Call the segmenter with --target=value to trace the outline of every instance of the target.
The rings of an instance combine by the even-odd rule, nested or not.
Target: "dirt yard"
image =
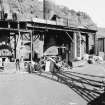
[[[65,85],[52,80],[33,74],[15,72],[11,73],[1,72],[0,75],[0,105],[85,105],[87,104],[85,100],[83,99],[78,95],[71,89],[67,86]],[[92,64],[82,67],[74,68],[71,70],[83,73],[85,73],[97,75],[105,75],[105,64],[99,64],[101,65],[95,64],[90,65]]]

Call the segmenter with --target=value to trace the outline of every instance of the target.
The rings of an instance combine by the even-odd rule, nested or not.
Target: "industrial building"
[[[11,61],[15,61],[16,58],[21,59],[25,61],[30,61],[34,60],[39,59],[44,56],[53,56],[58,55],[60,56],[68,62],[68,61],[81,60],[84,54],[90,54],[90,51],[93,50],[93,54],[97,53],[96,52],[96,48],[95,50],[96,44],[96,30],[86,28],[81,26],[75,27],[73,27],[69,26],[70,23],[68,19],[64,19],[58,15],[56,14],[51,14],[50,16],[50,20],[46,19],[40,19],[36,17],[34,18],[27,18],[27,17],[24,19],[17,19],[17,14],[15,13],[10,13],[10,11],[11,10],[3,8],[6,6],[6,8],[8,7],[6,3],[5,4],[4,2],[5,6],[3,5],[1,6],[0,19],[0,37],[1,35],[0,42],[0,49],[1,49],[0,53],[0,57],[4,60],[7,58]],[[94,50],[93,48],[92,46],[94,46]]]
[[[63,54],[67,61],[68,60],[73,58],[74,59],[80,57],[80,60],[83,54],[88,53],[91,48],[91,47],[89,44],[89,42],[92,36],[93,45],[95,45],[95,36],[96,30],[87,30],[89,29],[71,27],[60,25],[53,21],[38,19],[34,18],[36,19],[24,21],[2,20],[0,22],[1,43],[2,46],[3,42],[5,42],[4,44],[8,46],[12,49],[12,54],[13,58],[17,58],[15,57],[21,58],[22,55],[24,58],[32,60],[35,55],[37,54],[38,58],[42,57],[44,54],[47,55],[56,55]],[[2,53],[1,56],[3,56],[6,54]],[[54,47],[54,49],[49,49],[52,47]],[[23,56],[25,55],[27,55],[27,56]],[[60,51],[57,51],[58,50]]]

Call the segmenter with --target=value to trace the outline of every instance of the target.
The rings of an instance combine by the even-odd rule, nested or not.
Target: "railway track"
[[[88,105],[105,105],[105,81],[104,83],[105,77],[92,75],[79,73],[80,72],[74,72],[69,69],[67,71],[67,67],[65,72],[65,67],[63,68],[64,67],[59,67],[59,72],[57,72],[54,74],[57,78],[58,76],[58,80],[61,81],[68,86],[79,95],[85,100],[87,101]]]
[[[52,76],[53,74],[52,78],[54,75],[58,80],[56,81],[59,81],[66,85],[70,88],[80,96],[89,104],[86,105],[105,105],[105,77],[101,76],[87,74],[76,72],[74,72],[74,71],[70,69],[70,67],[63,65],[59,66],[56,62],[54,62],[56,67],[57,68],[53,70],[55,71],[51,71]],[[40,73],[40,70],[39,71]],[[42,73],[43,75],[43,72]]]

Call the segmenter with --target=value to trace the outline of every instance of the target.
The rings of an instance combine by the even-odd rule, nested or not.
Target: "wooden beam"
[[[4,30],[8,31],[19,32],[28,33],[32,30],[19,29],[18,31],[18,29],[8,28],[1,28],[0,26],[0,30]]]
[[[68,32],[66,32],[67,35],[74,44],[74,41],[71,36],[70,36]]]

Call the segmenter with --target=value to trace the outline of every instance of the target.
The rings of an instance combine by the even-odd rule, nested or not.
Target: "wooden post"
[[[76,44],[77,50],[76,48],[77,51],[77,58],[80,59],[81,59],[81,34],[82,33],[78,32],[76,34],[77,41],[76,39],[77,43],[76,41],[77,45]]]
[[[33,59],[33,36],[32,32],[30,32],[31,38],[31,62]]]
[[[97,46],[96,42],[97,44],[96,37],[96,33],[92,35],[94,35],[94,54],[97,55]],[[104,46],[104,39],[103,41],[103,48]],[[104,48],[103,49],[104,51]]]
[[[79,42],[80,46],[79,44],[80,48],[80,60],[81,58],[81,33],[79,31]]]
[[[80,59],[81,59],[81,33],[79,32],[75,33],[77,34],[77,58]]]
[[[21,36],[20,29],[20,25],[18,21],[18,33],[19,37],[18,35],[18,41],[20,41]],[[18,51],[16,55],[16,59],[18,55],[18,59],[20,55],[19,52],[20,49],[18,49]],[[19,44],[19,42],[16,43]],[[17,52],[17,47],[16,50]],[[18,46],[18,45],[17,44],[17,46]],[[19,46],[19,48],[20,48],[20,47]]]
[[[17,55],[16,50],[16,33],[14,36],[14,56],[16,60],[16,53]]]
[[[105,38],[103,38],[104,40],[104,54],[105,52]],[[98,41],[97,40],[97,42],[98,42]]]
[[[77,41],[76,32],[75,31],[73,37],[74,41],[73,45],[74,43],[73,47],[74,46],[73,48],[74,60],[77,56]]]
[[[89,54],[89,36],[90,35],[86,34],[86,53]]]
[[[69,46],[70,45],[66,44],[66,63],[68,63],[69,59],[69,54],[68,49],[69,51]]]

